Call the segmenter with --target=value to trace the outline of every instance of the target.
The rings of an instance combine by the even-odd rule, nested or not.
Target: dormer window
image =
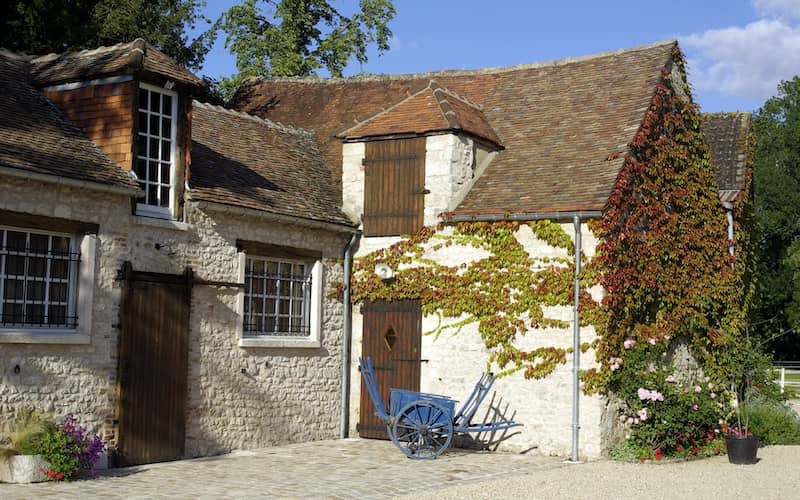
[[[172,218],[174,213],[175,197],[175,169],[177,118],[177,92],[142,83],[139,89],[136,173],[140,185],[145,194],[137,203],[137,214],[154,217]]]

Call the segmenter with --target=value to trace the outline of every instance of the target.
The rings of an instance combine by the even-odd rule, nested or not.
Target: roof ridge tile
[[[396,74],[363,74],[346,77],[323,77],[313,76],[291,77],[269,77],[253,78],[245,83],[244,87],[254,86],[264,81],[318,84],[335,84],[390,80],[414,80],[427,79],[432,80],[438,77],[451,77],[490,74],[497,74],[530,69],[555,67],[648,50],[664,46],[677,44],[677,39],[667,39],[650,44],[601,52],[587,55],[569,57],[548,61],[529,63],[507,66],[466,69],[435,70],[428,72]]]

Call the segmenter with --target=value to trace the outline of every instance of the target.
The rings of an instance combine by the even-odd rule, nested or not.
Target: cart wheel
[[[452,439],[453,432],[452,415],[443,407],[436,402],[420,400],[408,404],[399,411],[394,422],[390,427],[390,436],[394,444],[408,457],[414,459],[433,459],[443,452],[449,445]]]

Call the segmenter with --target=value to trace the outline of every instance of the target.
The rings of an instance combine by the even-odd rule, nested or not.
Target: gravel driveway
[[[702,499],[800,499],[800,446],[773,446],[759,449],[759,462],[754,465],[731,465],[724,456],[709,459],[670,463],[622,463],[604,460],[575,465],[564,464],[539,470],[532,474],[516,474],[506,478],[454,486],[439,491],[406,496],[407,498],[470,499],[522,498],[529,499]]]

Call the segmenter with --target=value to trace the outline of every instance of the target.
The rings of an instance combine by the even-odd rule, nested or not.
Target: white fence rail
[[[787,388],[790,388],[796,391],[800,391],[800,361],[784,361],[780,362],[776,362],[773,366],[776,374],[776,381],[779,385],[781,389],[781,393],[784,393]]]

